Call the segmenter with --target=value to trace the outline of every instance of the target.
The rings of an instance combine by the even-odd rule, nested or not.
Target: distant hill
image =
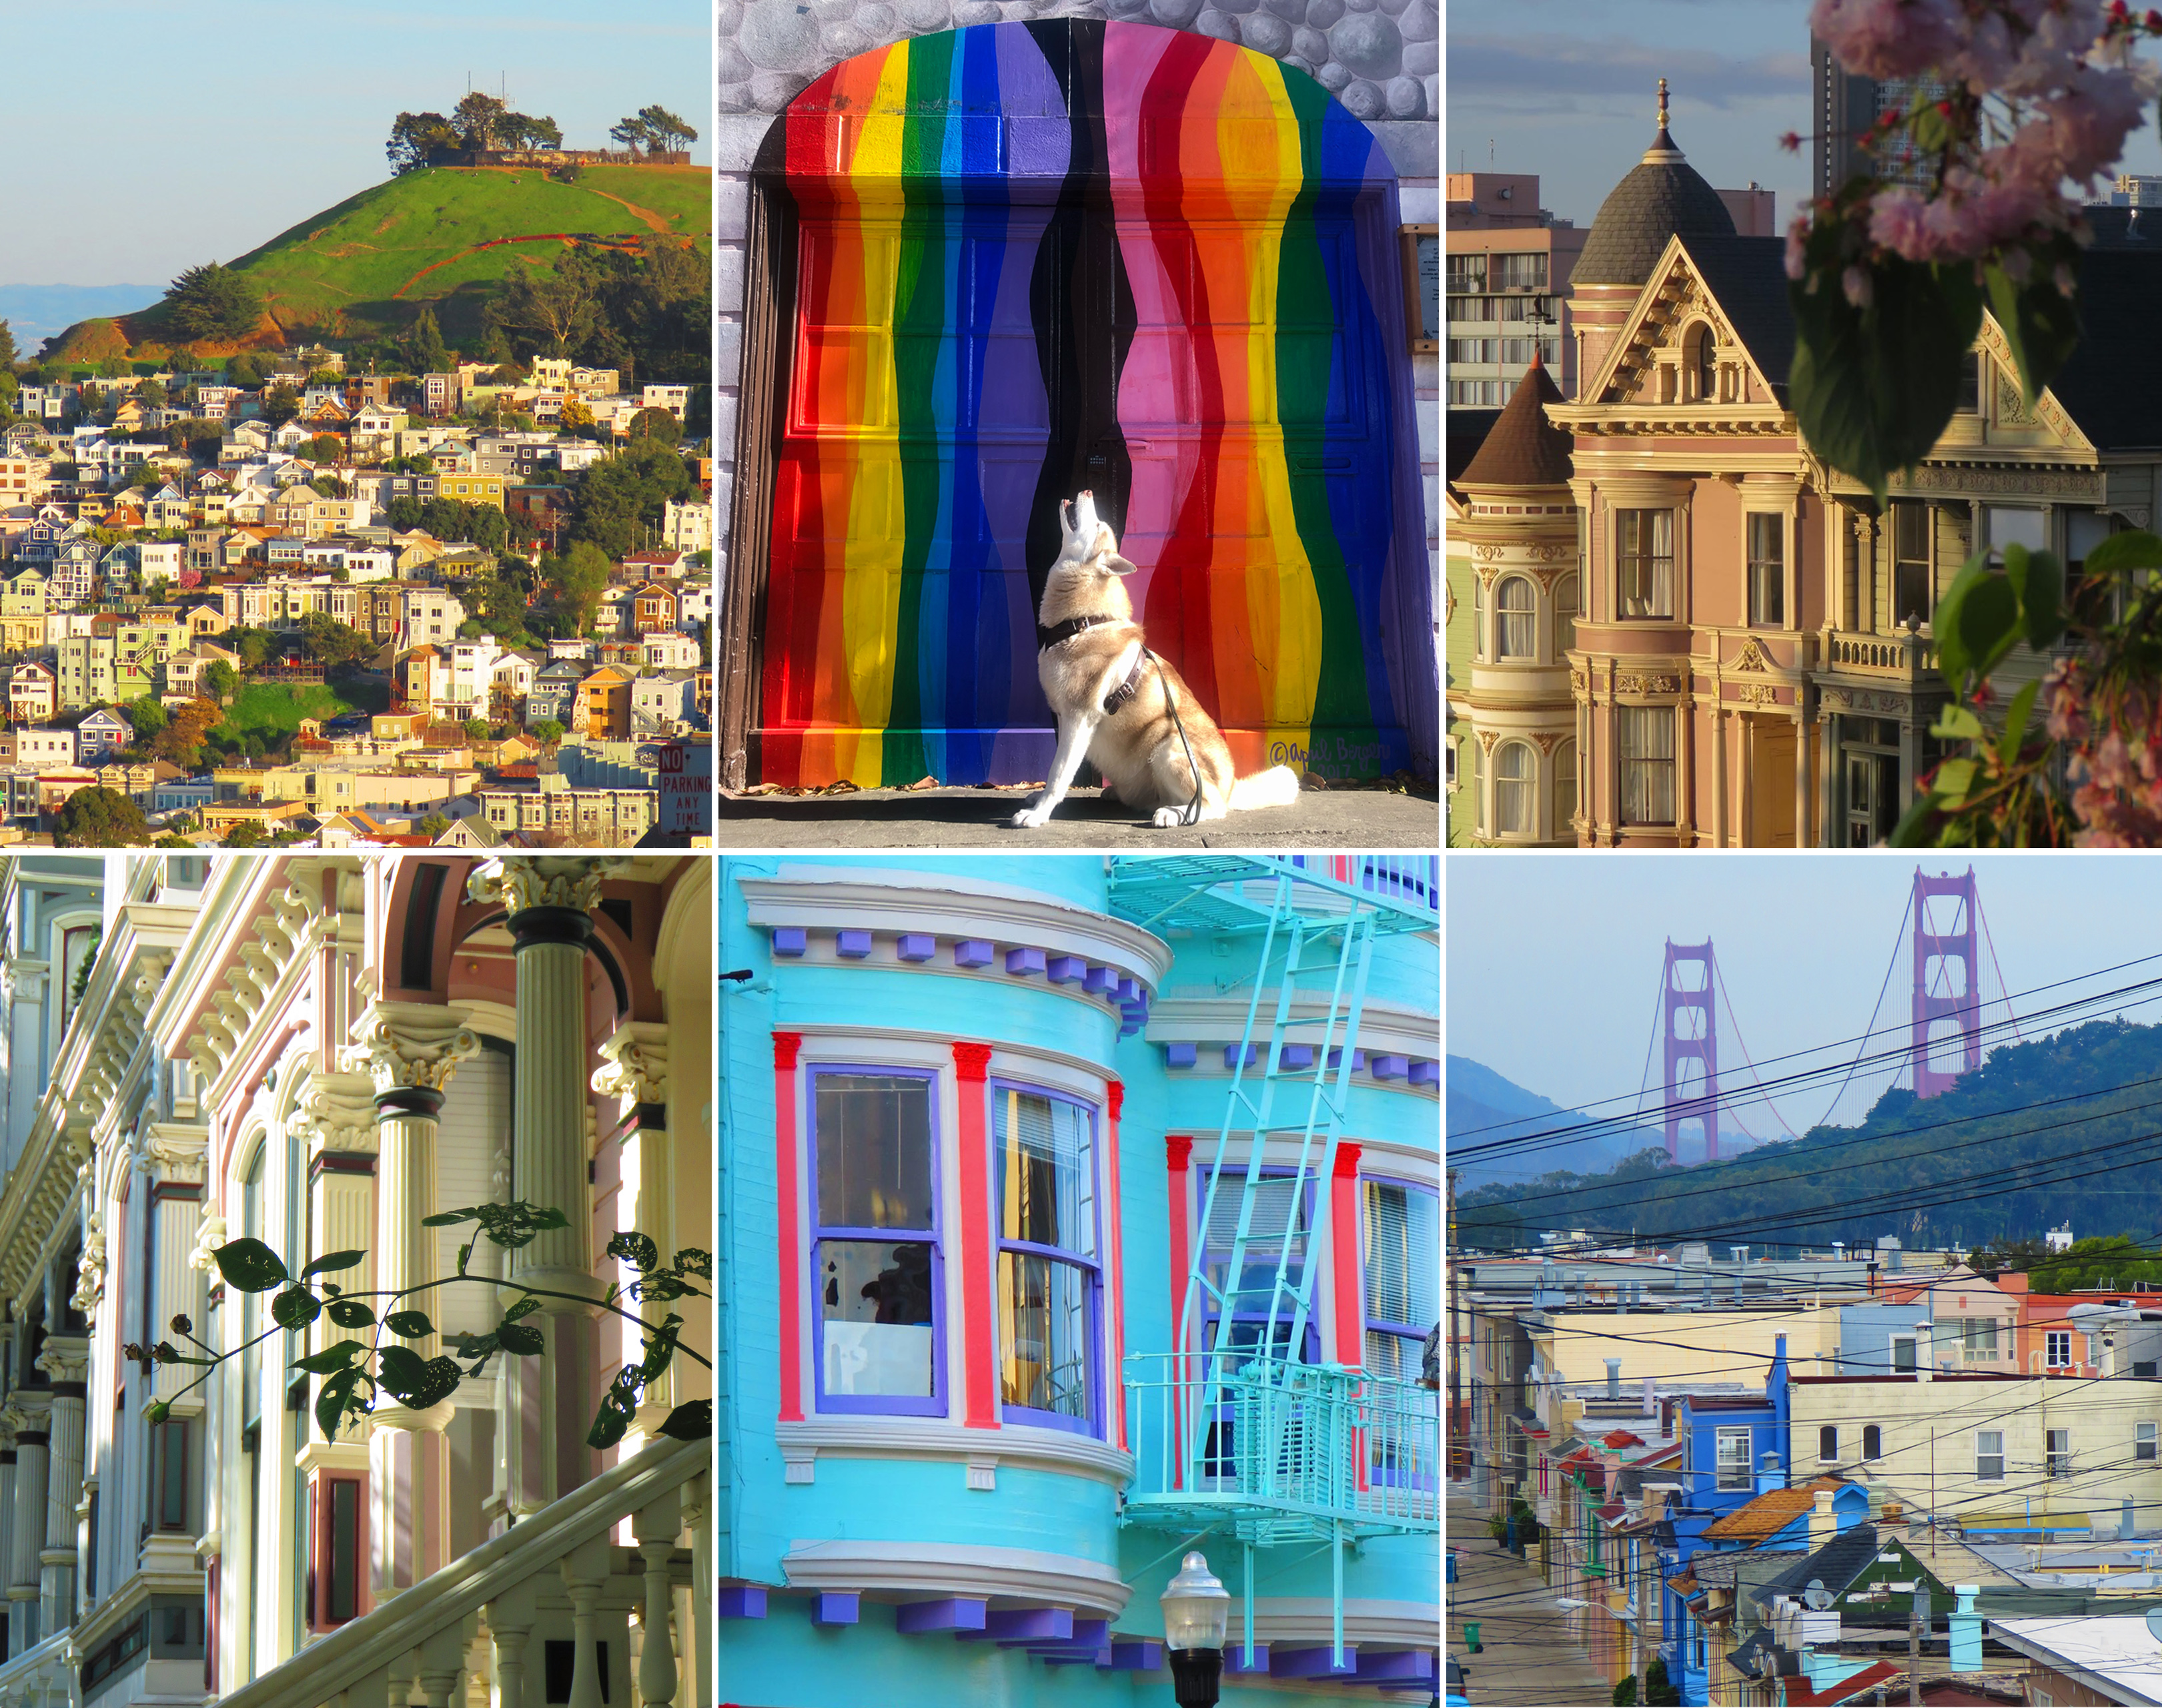
[[[157,285],[122,284],[99,285],[0,285],[0,319],[8,321],[18,350],[27,354],[76,321],[92,317],[113,315],[158,298],[165,287]]]
[[[1452,1054],[1446,1058],[1446,1138],[1449,1144],[1482,1145],[1500,1140],[1559,1133],[1590,1124],[1587,1117],[1522,1087],[1470,1058]],[[1483,1184],[1533,1179],[1558,1169],[1578,1173],[1610,1168],[1645,1141],[1642,1136],[1602,1127],[1595,1134],[1580,1140],[1542,1141],[1537,1148],[1491,1154],[1452,1163],[1460,1172],[1460,1192]]]
[[[402,332],[425,303],[433,308],[448,343],[470,347],[478,342],[481,311],[492,290],[514,268],[545,266],[562,248],[583,242],[616,245],[653,234],[711,247],[711,172],[702,166],[587,166],[575,182],[565,183],[535,167],[432,167],[393,178],[338,203],[227,264],[250,277],[264,291],[266,314],[255,332],[230,347],[195,347],[209,353],[285,344],[295,335],[354,338]],[[68,326],[48,356],[92,361],[164,342],[159,287],[147,287],[132,311],[78,321]]]
[[[1520,1178],[1459,1192],[1460,1220],[1533,1234],[1542,1229],[1602,1230],[1655,1239],[1688,1237],[1826,1246],[1835,1239],[1861,1245],[1894,1234],[1908,1245],[1976,1244],[2034,1235],[2061,1223],[2135,1230],[2151,1240],[2162,1216],[2162,1026],[2096,1021],[2034,1042],[2000,1047],[1940,1096],[1924,1101],[1898,1089],[1884,1094],[1857,1127],[1814,1127],[1799,1140],[1762,1144],[1737,1160],[1679,1170],[1645,1157],[1529,1187]]]

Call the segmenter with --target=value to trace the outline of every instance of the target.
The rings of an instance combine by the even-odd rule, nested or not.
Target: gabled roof
[[[1679,240],[1706,287],[1768,384],[1783,403],[1795,343],[1795,332],[1783,262],[1783,239],[1769,237],[1684,235]]]
[[[1761,1606],[1769,1606],[1782,1594],[1799,1600],[1812,1580],[1819,1580],[1835,1597],[1842,1594],[1876,1559],[1879,1546],[1877,1528],[1869,1523],[1856,1523],[1787,1568],[1780,1575],[1752,1592],[1752,1598]]]
[[[2162,447],[2162,416],[2158,416],[2151,400],[2162,392],[2162,345],[2152,336],[2154,304],[2162,298],[2162,252],[2096,248],[2080,258],[2076,306],[2083,330],[2082,340],[2048,389],[2097,448],[2114,451]]]

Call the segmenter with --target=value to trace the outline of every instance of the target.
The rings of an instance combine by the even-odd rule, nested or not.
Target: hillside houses
[[[366,845],[372,826],[405,846],[419,818],[467,824],[466,846],[546,842],[588,825],[634,838],[656,828],[657,802],[635,809],[616,797],[655,788],[662,744],[702,744],[712,697],[709,666],[711,498],[693,488],[614,565],[588,632],[551,640],[554,607],[539,569],[574,538],[579,484],[646,409],[686,417],[690,395],[683,386],[626,385],[622,373],[541,358],[523,378],[476,364],[417,379],[347,373],[334,352],[289,351],[254,384],[212,371],[33,378],[0,431],[0,841],[50,833],[54,812],[77,787],[118,786],[159,824],[172,817],[193,838],[243,822],[284,838],[311,838],[333,818],[347,845]],[[156,700],[171,718],[217,692],[199,775],[165,762],[120,708]],[[608,760],[603,801],[568,779],[588,742],[645,755],[629,767]],[[461,765],[445,770],[429,732],[450,729],[472,745]],[[222,755],[255,760],[271,780],[256,787],[212,763]],[[488,808],[482,797],[496,785],[546,804]],[[403,732],[373,729],[376,715],[407,722]]]

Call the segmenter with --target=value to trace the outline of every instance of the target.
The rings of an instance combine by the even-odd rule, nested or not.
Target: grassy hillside
[[[567,243],[625,241],[655,234],[711,244],[711,174],[703,167],[590,166],[572,184],[528,168],[435,168],[415,171],[370,188],[302,222],[228,264],[250,276],[264,291],[267,317],[246,343],[264,347],[284,343],[295,333],[355,339],[402,331],[426,303],[434,308],[447,342],[478,342],[480,311],[492,289],[514,268],[546,266]],[[143,311],[113,318],[83,321],[69,329],[55,353],[76,360],[93,360],[164,342],[158,306],[146,304]]]
[[[1682,1169],[1668,1166],[1663,1152],[1642,1151],[1612,1171],[1488,1187],[1460,1196],[1460,1225],[1528,1240],[1540,1229],[1594,1229],[1663,1241],[1682,1238],[1827,1246],[1834,1238],[1865,1245],[1890,1233],[1910,1246],[1955,1241],[1969,1245],[2039,1234],[2060,1223],[2133,1230],[2149,1240],[2162,1231],[2162,1029],[2106,1019],[2036,1041],[1999,1047],[1942,1095],[1919,1102],[1908,1090],[1887,1091],[1857,1128],[1815,1127],[1799,1141],[1763,1145],[1736,1161]]]

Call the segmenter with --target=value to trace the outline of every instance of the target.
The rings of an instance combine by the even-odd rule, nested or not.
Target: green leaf
[[[337,1272],[358,1267],[365,1260],[366,1253],[362,1251],[348,1251],[325,1254],[311,1261],[303,1271],[303,1278],[321,1273]]]
[[[622,1386],[619,1376],[617,1383],[612,1384],[603,1395],[593,1426],[587,1439],[588,1445],[602,1451],[620,1444],[635,1416],[634,1392]]]
[[[2083,561],[2084,572],[2091,577],[2143,569],[2162,568],[2162,537],[2145,530],[2135,530],[2113,534],[2092,549]]]
[[[248,1293],[263,1293],[290,1279],[285,1267],[277,1253],[264,1242],[250,1237],[225,1243],[214,1250],[213,1257],[225,1282],[241,1291]]]
[[[332,1302],[327,1308],[327,1314],[332,1322],[341,1328],[357,1329],[370,1326],[375,1322],[374,1314],[368,1304],[358,1298],[341,1298]]]
[[[421,1377],[407,1397],[407,1403],[417,1409],[426,1409],[448,1397],[457,1388],[462,1377],[462,1372],[456,1361],[446,1356],[439,1356],[427,1361],[423,1367]]]
[[[539,1329],[511,1322],[507,1319],[499,1325],[496,1334],[498,1342],[505,1352],[524,1356],[540,1355],[546,1350],[544,1339]]]
[[[1939,602],[1933,623],[1942,674],[1956,693],[1965,693],[1970,676],[1984,679],[2018,639],[2019,616],[2018,598],[2008,579],[1989,567],[1983,554],[1971,556]]]
[[[1945,703],[1930,729],[1930,734],[1941,740],[1980,739],[1984,733],[1984,727],[1977,716],[1964,705],[1953,702]]]
[[[358,1370],[347,1370],[330,1376],[321,1385],[315,1403],[315,1414],[326,1437],[335,1441],[347,1412],[358,1409],[358,1387],[363,1374]]]
[[[384,1324],[391,1332],[407,1338],[421,1338],[433,1332],[433,1324],[426,1314],[415,1309],[407,1309],[391,1313],[384,1319]]]
[[[676,1407],[659,1428],[659,1434],[682,1442],[710,1439],[713,1434],[713,1402],[708,1399],[699,1399]]]
[[[289,1329],[303,1329],[315,1320],[322,1308],[321,1303],[312,1292],[305,1287],[295,1286],[278,1294],[271,1303],[270,1311],[274,1322]]]
[[[395,1345],[384,1345],[378,1353],[379,1379],[384,1388],[400,1398],[420,1381],[426,1361],[410,1349]]]
[[[2029,552],[2016,546],[2008,546],[2005,552],[2006,577],[2018,597],[2024,629],[2029,645],[2039,652],[2053,644],[2064,629],[2063,599],[2064,577],[2057,560],[2047,551]]]
[[[1971,759],[1956,759],[1945,761],[1937,770],[1932,786],[1933,792],[1940,797],[1944,804],[1955,807],[1963,802],[1972,785],[1977,768],[1977,761]]]
[[[364,1344],[358,1341],[346,1340],[334,1342],[322,1350],[293,1361],[292,1367],[320,1375],[338,1374],[357,1360],[364,1356],[368,1350]]]
[[[2044,388],[2056,376],[2079,343],[2081,327],[2074,302],[2057,289],[2054,274],[2059,263],[2077,269],[2080,251],[2076,244],[2065,240],[2037,259],[2024,284],[2015,285],[2000,265],[1991,265],[1984,273],[1989,306],[2012,351],[2027,406],[2032,409]]]
[[[2008,766],[2018,758],[2040,686],[2039,680],[2025,684],[2015,696],[2008,710],[2004,729],[1999,739],[1998,752],[2001,762]]]
[[[480,1219],[483,1211],[477,1208],[467,1208],[461,1209],[444,1212],[424,1218],[421,1225],[426,1226],[445,1226]]]
[[[514,1323],[540,1308],[541,1302],[536,1296],[529,1293],[521,1297],[505,1311],[503,1320],[506,1323]]]
[[[1812,232],[1807,257],[1814,275],[1789,285],[1798,342],[1789,370],[1789,396],[1806,441],[1827,462],[1866,485],[1883,503],[1892,473],[1917,464],[1934,446],[1957,407],[1963,364],[1979,328],[1982,300],[1970,264],[1916,264],[1893,256],[1868,265],[1872,297],[1865,308],[1849,304],[1842,289],[1839,228],[1827,223]]]

